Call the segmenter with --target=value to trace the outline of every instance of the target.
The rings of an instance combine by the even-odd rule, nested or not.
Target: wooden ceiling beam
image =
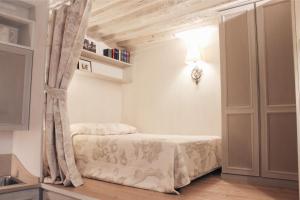
[[[176,33],[192,29],[198,28],[202,26],[213,24],[217,24],[221,14],[219,11],[234,7],[240,5],[244,5],[244,4],[257,1],[258,0],[237,0],[214,7],[197,13],[193,13],[189,16],[185,16],[180,19],[175,20],[174,23],[169,22],[165,24],[165,28],[160,32],[153,32],[152,34],[144,35],[141,33],[136,33],[136,35],[132,35],[131,34],[132,38],[125,40],[106,40],[107,44],[111,42],[115,43],[119,46],[128,48],[133,49],[137,47],[147,46],[152,44],[166,40],[174,39]],[[106,37],[104,36],[102,39]]]
[[[112,9],[113,7],[125,1],[123,0],[93,0],[91,13],[90,16],[91,17],[98,15],[100,13],[104,12],[104,11]]]
[[[103,37],[101,39],[107,42],[118,42],[131,39],[145,35],[154,34],[158,32],[162,32],[167,31],[181,24],[194,23],[198,23],[202,17],[206,17],[208,14],[207,10],[227,4],[234,0],[216,0],[202,1],[201,4],[199,0],[195,1],[191,0],[188,5],[183,6],[183,4],[174,6],[173,5],[172,10],[169,6],[169,12],[164,12],[164,14],[157,14],[149,20],[145,19],[144,24],[135,22],[137,21],[135,20],[123,27],[118,24],[114,26],[119,28],[112,30],[113,27],[105,29],[100,25],[100,29],[96,30],[95,32],[102,33]],[[149,13],[147,16],[149,17]],[[203,12],[206,11],[206,13]]]
[[[147,35],[128,40],[117,42],[113,42],[116,44],[121,47],[123,47],[128,48],[132,50],[136,48],[137,47],[146,46],[166,40],[174,39],[176,34],[176,33],[184,31],[201,27],[206,26],[213,24],[217,24],[218,22],[218,17],[206,17],[208,18],[204,18],[200,21],[196,23],[187,24],[183,25],[177,27],[172,30],[170,30],[149,35]]]
[[[220,0],[216,1],[210,3],[212,4],[206,4],[204,9],[202,6],[203,9],[198,9],[197,11],[188,13],[183,15],[176,18],[163,20],[157,23],[149,24],[144,25],[144,26],[133,29],[120,32],[107,35],[103,34],[102,39],[104,41],[109,43],[110,42],[118,42],[128,40],[147,35],[174,30],[185,26],[189,26],[191,24],[196,24],[201,22],[203,18],[205,18],[213,15],[217,15],[216,13],[216,9],[220,9],[224,7],[224,5],[228,5],[228,1],[224,0]]]
[[[193,13],[184,16],[173,20],[164,21],[150,25],[146,25],[137,29],[125,31],[120,33],[107,35],[103,34],[102,33],[101,39],[102,37],[102,41],[109,42],[119,42],[136,38],[142,36],[149,35],[162,32],[171,31],[183,28],[191,25],[196,24],[202,23],[202,22],[205,18],[215,15],[213,14],[216,14],[211,11],[200,11],[202,12]]]
[[[147,0],[131,0],[133,1],[141,3],[139,8],[132,8],[131,11],[122,11],[119,9],[128,9],[135,4],[126,3],[119,7],[113,7],[111,11],[113,13],[118,10],[125,16],[126,20],[115,21],[120,17],[113,18],[110,22],[117,21],[109,25],[101,24],[90,27],[87,33],[92,38],[100,40],[108,44],[112,44],[116,46],[130,47],[139,46],[146,44],[154,43],[158,41],[167,40],[167,38],[172,38],[175,33],[182,30],[186,30],[196,26],[203,24],[203,18],[205,18],[218,15],[218,11],[236,6],[245,4],[257,0],[177,0],[178,2],[174,4],[175,0],[155,0],[156,2],[152,4]],[[161,5],[161,1],[168,2],[167,6],[162,8]],[[147,9],[149,12],[144,13]],[[131,18],[133,20],[127,20]]]
[[[114,33],[122,31],[127,31],[125,30],[136,28],[145,24],[154,23],[164,19],[166,16],[173,15],[183,14],[187,12],[187,11],[200,3],[205,0],[159,0],[152,4],[143,7],[133,12],[127,13],[124,15],[117,18],[113,18],[109,21],[102,24],[98,22],[97,24],[99,27],[98,31],[105,33],[109,32],[110,33]],[[221,0],[216,0],[219,1]],[[222,0],[225,1],[227,0]]]
[[[162,0],[123,0],[122,3],[118,3],[108,9],[102,10],[102,12],[95,12],[89,19],[89,27],[92,27],[97,25],[102,24],[108,23],[114,19],[120,19],[126,16],[136,12],[141,9],[155,4],[159,1],[164,1]]]

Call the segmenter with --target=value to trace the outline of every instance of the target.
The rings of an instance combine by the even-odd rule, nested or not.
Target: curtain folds
[[[91,8],[91,0],[76,0],[70,5],[64,5],[50,13],[48,40],[48,50],[46,82],[46,103],[45,126],[44,149],[44,182],[47,183],[70,185],[77,187],[83,184],[82,178],[76,166],[70,132],[67,108],[67,89],[76,69],[83,43],[85,32],[87,28],[89,15]]]

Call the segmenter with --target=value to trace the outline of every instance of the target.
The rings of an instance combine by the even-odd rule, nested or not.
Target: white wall
[[[8,154],[12,153],[12,146],[13,136],[12,132],[0,132],[0,154]]]
[[[70,121],[71,123],[86,122],[121,122],[122,102],[122,90],[121,86],[122,85],[107,81],[103,81],[99,79],[87,76],[81,75],[77,73],[74,77],[68,90],[68,106]]]
[[[185,61],[186,49],[183,42],[178,39],[164,42],[153,46],[143,50],[139,50],[134,54],[133,79],[133,83],[124,86],[123,121],[136,126],[140,131],[152,133],[186,134],[217,135],[221,135],[221,107],[219,45],[218,34],[217,25],[211,35],[211,42],[205,50],[205,55],[207,64],[204,68],[204,74],[198,86],[192,81],[190,73],[192,69],[186,66]]]
[[[76,71],[68,90],[68,108],[70,120],[71,123],[90,122],[120,122],[122,117],[122,85],[114,82],[101,80],[94,76],[85,75]],[[122,79],[123,75],[123,70],[119,68],[114,67],[101,63],[92,61],[91,63],[93,72],[99,73],[103,75],[107,75],[111,77],[118,78]],[[90,38],[86,37],[86,38],[95,43],[97,48],[96,50],[98,54],[102,54],[103,49],[108,48],[104,43],[95,41]]]

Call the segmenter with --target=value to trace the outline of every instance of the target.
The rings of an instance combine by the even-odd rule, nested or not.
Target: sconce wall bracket
[[[191,77],[195,82],[197,84],[198,84],[200,79],[201,79],[203,72],[203,70],[198,67],[196,67],[192,70]]]

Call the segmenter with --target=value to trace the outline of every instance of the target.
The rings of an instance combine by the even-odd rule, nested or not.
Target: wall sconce
[[[191,67],[193,67],[193,69],[191,73],[191,77],[193,81],[197,84],[198,84],[200,80],[203,73],[203,71],[202,67],[204,63],[203,62],[203,56],[200,52],[208,46],[211,40],[211,33],[217,29],[213,26],[205,26],[207,27],[202,27],[197,29],[189,30],[181,32],[175,34],[176,37],[182,39],[185,43],[186,48],[187,52],[186,59],[186,64]]]
[[[203,71],[200,65],[200,62],[194,62],[192,63],[193,69],[191,73],[191,77],[196,84],[198,85],[199,82],[202,76],[203,72]]]
[[[198,85],[200,79],[201,79],[203,72],[203,71],[199,66],[197,63],[196,65],[193,69],[191,74],[191,78],[194,80],[197,85]]]
[[[198,47],[194,45],[190,45],[189,48],[188,50],[187,48],[186,64],[190,67],[192,68],[191,75],[192,80],[198,85],[198,83],[199,83],[203,73],[202,64],[204,63],[200,60],[202,60],[202,55],[199,48]]]

